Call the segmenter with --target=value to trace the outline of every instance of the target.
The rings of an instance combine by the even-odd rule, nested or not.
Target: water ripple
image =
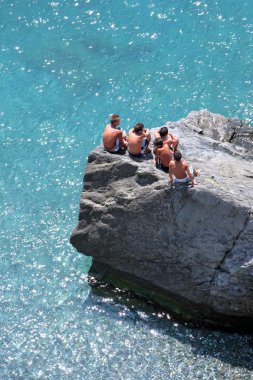
[[[0,210],[1,274],[0,290],[1,320],[0,377],[4,379],[178,379],[252,379],[252,337],[189,328],[176,323],[167,315],[152,309],[117,291],[91,290],[86,281],[90,260],[74,251],[69,243],[70,233],[77,220],[79,199],[82,188],[83,170],[89,151],[100,142],[102,130],[110,112],[121,113],[124,127],[128,129],[137,121],[142,121],[149,127],[157,126],[170,119],[179,119],[193,109],[205,108],[231,116],[252,119],[252,56],[253,10],[250,1],[172,1],[146,2],[127,0],[97,2],[93,0],[71,1],[0,0],[1,59],[0,66],[1,91],[0,96],[0,185],[1,201]]]

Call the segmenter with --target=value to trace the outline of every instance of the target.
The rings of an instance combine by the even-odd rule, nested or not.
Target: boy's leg
[[[151,136],[148,136],[145,140],[145,154],[147,154],[151,153],[151,148],[150,150],[149,145],[151,140]]]

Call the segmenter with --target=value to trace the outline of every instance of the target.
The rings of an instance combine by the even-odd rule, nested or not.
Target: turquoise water
[[[192,110],[204,108],[231,116],[252,120],[252,59],[253,8],[250,0],[208,0],[204,1],[174,0],[145,1],[141,0],[78,0],[74,1],[0,0],[0,120],[1,156],[0,189],[1,193],[0,318],[0,379],[183,379],[252,379],[252,337],[188,328],[151,309],[147,310],[138,303],[121,299],[121,294],[98,293],[91,290],[86,281],[90,260],[76,252],[68,243],[70,234],[77,220],[83,172],[88,152],[99,143],[104,124],[111,112],[121,113],[123,126],[127,129],[137,121],[142,121],[148,127],[158,126],[168,120],[177,120]]]

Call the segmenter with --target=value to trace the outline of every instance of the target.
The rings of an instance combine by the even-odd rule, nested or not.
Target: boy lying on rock
[[[127,142],[127,137],[125,131],[122,130],[117,128],[118,127],[120,123],[120,119],[119,115],[115,114],[113,114],[110,118],[110,124],[107,124],[104,131],[103,136],[103,141],[104,149],[113,154],[124,154],[127,148],[128,143]]]

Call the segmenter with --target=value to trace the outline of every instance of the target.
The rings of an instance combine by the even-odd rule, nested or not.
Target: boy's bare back
[[[115,129],[109,124],[107,124],[104,131],[103,136],[103,142],[104,148],[108,150],[112,150],[114,148],[117,138],[121,138],[122,140],[122,131],[120,130]]]
[[[188,175],[188,170],[189,172],[188,166],[186,162],[187,161],[182,160],[179,162],[175,162],[173,159],[170,163],[169,168],[170,173],[173,175],[178,179],[183,179],[187,177]]]

